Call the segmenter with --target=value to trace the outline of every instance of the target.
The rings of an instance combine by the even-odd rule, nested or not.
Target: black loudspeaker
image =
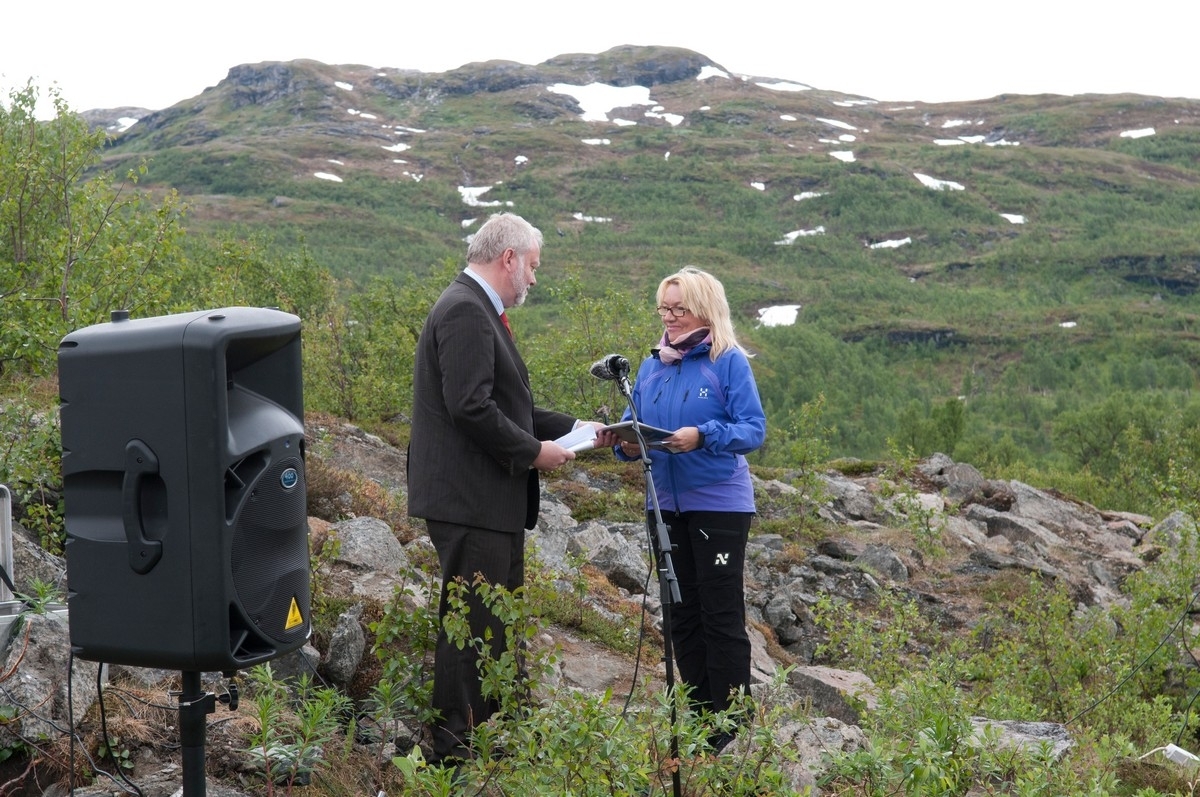
[[[296,316],[267,308],[231,308],[134,320],[118,312],[110,322],[75,331],[63,338],[58,351],[70,640],[74,655],[92,661],[199,672],[234,672],[302,647],[310,632],[310,591],[306,499],[300,325]]]

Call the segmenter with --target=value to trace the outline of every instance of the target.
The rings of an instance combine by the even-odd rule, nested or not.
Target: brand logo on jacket
[[[708,398],[709,392],[709,388],[705,387],[701,387],[698,391],[698,398],[702,398],[704,399]]]
[[[719,566],[728,566],[730,553],[718,553],[715,560],[714,565]]]

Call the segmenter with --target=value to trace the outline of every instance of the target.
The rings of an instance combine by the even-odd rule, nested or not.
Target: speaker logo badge
[[[299,482],[299,475],[297,469],[293,468],[287,468],[282,473],[280,477],[280,483],[285,490],[289,490],[295,487]]]

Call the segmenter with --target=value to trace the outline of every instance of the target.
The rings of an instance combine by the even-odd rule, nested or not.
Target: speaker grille
[[[243,506],[234,529],[231,559],[234,587],[245,618],[261,634],[281,642],[291,642],[308,635],[310,614],[309,595],[309,554],[307,534],[306,489],[303,460],[296,455],[276,462],[261,473]],[[231,643],[235,644],[238,628],[231,628]]]

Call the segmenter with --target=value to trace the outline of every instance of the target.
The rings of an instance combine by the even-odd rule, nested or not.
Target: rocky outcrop
[[[1146,548],[1172,546],[1190,517],[1175,515],[1152,527],[1150,518],[1101,510],[1019,482],[987,480],[975,469],[938,454],[919,464],[911,482],[893,483],[874,475],[850,477],[834,472],[824,474],[820,515],[829,523],[827,536],[802,552],[779,534],[751,534],[746,567],[747,611],[754,647],[755,693],[779,688],[777,674],[787,665],[786,700],[810,701],[817,718],[787,730],[798,748],[852,749],[863,742],[857,724],[878,695],[868,678],[815,660],[822,639],[811,610],[824,595],[849,604],[874,600],[881,589],[901,590],[945,627],[970,627],[978,618],[976,607],[956,600],[961,582],[976,582],[1015,568],[1063,581],[1083,603],[1102,607],[1121,600],[1121,580],[1140,569]],[[317,651],[312,645],[272,663],[278,674],[318,671],[329,682],[347,689],[370,661],[366,610],[403,591],[414,606],[429,605],[433,584],[414,563],[437,561],[427,536],[402,543],[388,524],[375,518],[356,518],[332,524],[312,520],[313,534],[337,539],[336,554],[322,561],[317,574],[327,597],[348,605]],[[651,624],[661,629],[661,597],[650,567],[649,538],[643,524],[594,520],[578,523],[563,503],[546,490],[537,529],[530,536],[530,553],[569,590],[577,590],[579,568],[584,564],[607,579],[612,589],[581,598],[599,612],[613,613],[625,602],[629,614],[646,611]],[[31,690],[12,699],[19,705],[37,707],[7,726],[12,734],[45,736],[82,719],[95,697],[93,665],[75,661],[70,701],[62,677],[70,653],[66,627],[51,617],[32,616],[8,645],[4,672]],[[634,662],[561,629],[549,628],[535,644],[560,646],[564,654],[547,687],[602,691],[628,689]],[[323,451],[398,492],[402,455],[370,435],[341,434]],[[64,584],[64,563],[46,553],[18,525],[14,547],[17,589],[28,589],[34,581]],[[1001,733],[1015,744],[1047,744],[1064,751],[1071,743],[1061,726],[1009,728],[980,717],[979,732]],[[893,530],[915,522],[936,531],[943,549],[935,569]],[[811,786],[825,759],[802,755],[792,780]],[[114,667],[111,678],[131,677],[146,685],[165,681],[175,674]],[[796,491],[781,481],[757,481],[760,494],[780,498]],[[605,491],[580,468],[573,478],[590,490]],[[163,769],[174,766],[164,753]]]
[[[582,69],[589,80],[617,86],[639,85],[648,87],[696,79],[705,66],[716,66],[707,57],[686,49],[663,47],[640,47],[627,45],[613,48],[598,55],[562,55],[545,62],[544,67],[565,67],[574,72]]]
[[[244,64],[231,68],[226,77],[219,85],[229,87],[229,102],[234,109],[250,105],[262,105],[299,95],[314,87],[325,83],[287,63],[270,62],[257,64]]]
[[[464,95],[482,93],[493,93],[517,89],[532,85],[540,85],[547,82],[547,78],[537,67],[509,61],[491,61],[480,63],[473,63],[445,73],[432,84],[448,95]]]

